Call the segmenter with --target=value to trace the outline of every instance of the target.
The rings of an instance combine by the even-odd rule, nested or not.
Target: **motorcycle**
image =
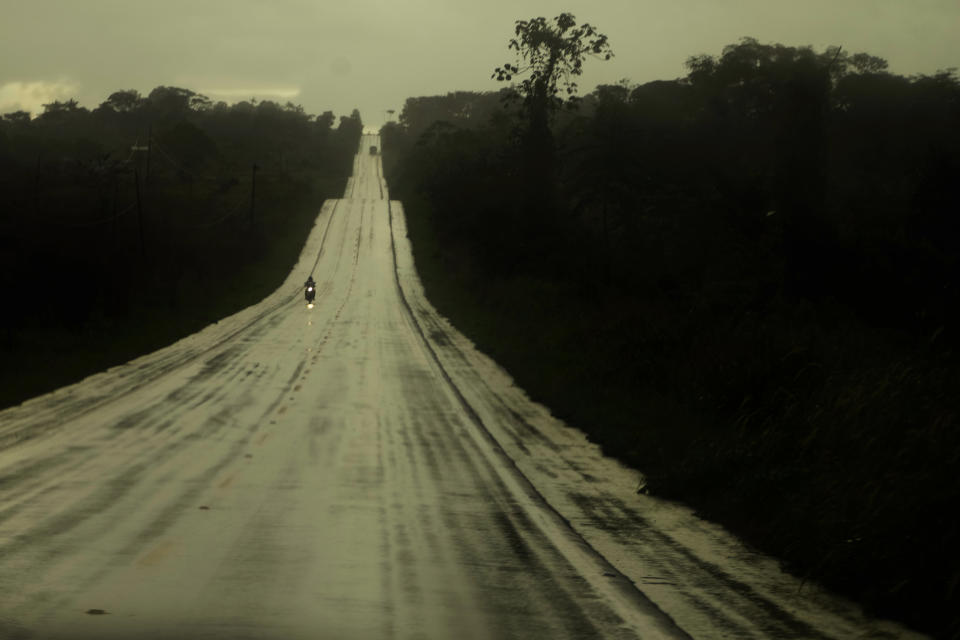
[[[312,285],[308,285],[305,290],[305,298],[307,303],[307,307],[312,309],[314,305],[315,293],[315,287]]]

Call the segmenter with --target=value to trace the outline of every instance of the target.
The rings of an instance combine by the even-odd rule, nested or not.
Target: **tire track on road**
[[[124,375],[123,369],[133,367],[132,362],[116,366],[98,375],[107,377],[104,382],[115,384],[97,397],[87,394],[71,401],[71,386],[31,400],[3,411],[5,421],[9,421],[9,426],[0,430],[0,450],[12,443],[43,436],[69,420],[75,420],[157,381],[180,368],[233,341],[241,334],[269,319],[294,300],[299,294],[299,286],[296,291],[279,299],[237,328],[196,349],[187,348],[183,351],[173,351],[152,362],[147,362],[135,367],[136,376]],[[317,265],[324,251],[328,232],[336,213],[339,200],[335,200],[323,232],[313,268]],[[17,429],[17,416],[24,412],[25,427]],[[38,414],[50,413],[49,422],[38,421]],[[36,428],[38,422],[46,424],[40,432]]]
[[[471,405],[445,368],[426,335],[411,307],[400,281],[393,218],[392,203],[388,200],[388,215],[393,265],[393,276],[399,298],[412,329],[419,338],[421,345],[429,355],[438,372],[484,440],[491,446],[491,455],[503,462],[502,469],[513,478],[518,489],[531,499],[531,505],[537,505],[547,517],[547,522],[543,522],[532,513],[527,514],[540,521],[539,526],[553,527],[555,536],[575,541],[568,549],[579,547],[590,563],[604,568],[604,576],[616,577],[616,581],[590,580],[590,572],[583,572],[584,576],[598,592],[604,593],[613,601],[621,601],[625,598],[632,606],[632,615],[641,617],[630,622],[638,629],[645,629],[648,634],[653,626],[662,637],[692,639],[672,618],[652,601],[584,538],[559,511],[553,507],[503,450],[476,410]],[[555,541],[554,536],[542,529],[549,540]]]

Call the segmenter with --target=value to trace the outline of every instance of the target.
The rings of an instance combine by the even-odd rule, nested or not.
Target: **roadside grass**
[[[792,573],[821,583],[863,604],[873,614],[898,620],[941,637],[958,637],[960,626],[960,482],[955,471],[960,450],[960,378],[952,354],[935,342],[919,344],[895,332],[867,326],[839,305],[775,298],[760,309],[717,307],[725,302],[705,300],[694,309],[653,291],[643,294],[608,291],[584,295],[569,282],[540,277],[489,277],[464,257],[467,252],[439,245],[426,202],[412,198],[404,202],[417,269],[431,302],[480,348],[504,366],[531,397],[602,446],[604,452],[643,472],[650,493],[690,504],[703,517],[721,523],[759,549],[778,557]]]
[[[246,307],[259,302],[283,282],[296,262],[324,200],[341,195],[347,179],[316,178],[308,183],[281,183],[265,180],[258,187],[258,223],[246,228],[236,227],[224,231],[223,242],[229,242],[242,254],[228,264],[207,264],[197,261],[196,268],[175,274],[164,271],[147,277],[154,282],[130,292],[120,313],[94,313],[83,322],[69,326],[70,306],[56,309],[63,317],[46,321],[30,327],[4,330],[1,347],[4,364],[0,371],[0,408],[11,406],[168,345]],[[201,255],[205,248],[201,245],[187,249],[185,253]],[[174,252],[175,247],[161,245],[154,250]],[[190,238],[179,240],[189,246]]]

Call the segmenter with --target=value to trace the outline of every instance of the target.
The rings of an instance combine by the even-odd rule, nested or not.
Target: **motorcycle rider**
[[[313,279],[311,274],[311,276],[307,276],[309,277],[305,283],[305,288],[316,288],[315,283]]]
[[[305,297],[308,303],[312,303],[314,299],[316,287],[315,283],[312,277],[313,276],[309,276],[305,284]]]

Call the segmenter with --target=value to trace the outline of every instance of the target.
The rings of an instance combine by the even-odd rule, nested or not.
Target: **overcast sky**
[[[583,94],[599,83],[613,83],[624,78],[636,83],[683,76],[685,58],[700,53],[719,54],[723,46],[750,35],[765,43],[815,46],[841,45],[851,53],[863,51],[889,60],[891,72],[911,75],[960,65],[960,0],[569,0],[559,3],[536,0],[341,0],[0,0],[0,114],[22,108],[39,113],[44,102],[73,98],[92,109],[118,89],[135,89],[145,94],[160,84],[184,87],[230,103],[253,97],[300,104],[311,114],[331,110],[341,116],[358,107],[366,125],[380,126],[388,109],[400,110],[406,97],[441,94],[456,90],[491,90],[499,85],[489,77],[494,67],[513,59],[506,47],[515,20],[570,12],[607,34],[616,57],[608,62],[589,60],[580,83]]]

